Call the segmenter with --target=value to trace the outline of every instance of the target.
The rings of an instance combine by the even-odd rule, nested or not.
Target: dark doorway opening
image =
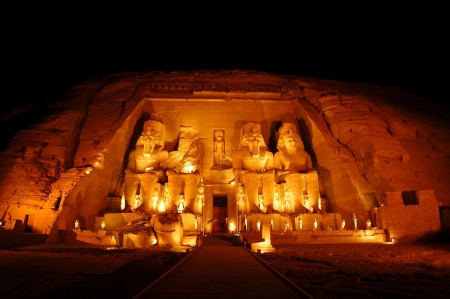
[[[227,195],[214,195],[213,198],[213,232],[218,233],[223,233],[227,232],[227,222],[228,214],[227,199]]]
[[[34,215],[30,215],[26,214],[24,218],[24,232],[27,233],[31,233],[33,228],[34,220]]]

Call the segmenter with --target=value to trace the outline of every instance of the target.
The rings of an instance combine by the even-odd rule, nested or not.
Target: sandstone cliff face
[[[270,74],[246,71],[195,72],[151,73],[127,73],[92,79],[72,89],[62,100],[47,107],[46,116],[28,128],[18,131],[9,141],[0,155],[0,220],[28,218],[28,226],[31,231],[48,233],[52,230],[71,229],[76,219],[80,220],[82,227],[94,229],[96,217],[112,210],[111,199],[119,197],[122,192],[123,177],[128,155],[141,133],[143,123],[151,113],[157,113],[165,126],[165,150],[175,151],[180,127],[191,126],[197,128],[204,148],[202,174],[207,183],[226,184],[234,178],[231,170],[213,170],[213,130],[222,128],[225,133],[225,156],[229,159],[239,147],[239,130],[243,123],[253,121],[260,122],[263,136],[272,152],[276,151],[276,125],[282,122],[298,123],[306,149],[313,159],[314,168],[318,171],[321,195],[326,199],[327,210],[339,213],[351,224],[351,214],[356,212],[362,224],[368,212],[383,205],[389,207],[388,198],[392,192],[433,190],[437,205],[450,205],[450,126],[447,116],[430,102],[397,88],[362,84],[357,84],[290,76],[277,76]],[[437,230],[436,221],[426,230]]]

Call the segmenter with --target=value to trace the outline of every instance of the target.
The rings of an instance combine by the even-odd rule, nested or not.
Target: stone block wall
[[[438,203],[433,190],[423,190],[417,191],[418,205],[404,205],[401,192],[386,192],[386,205],[379,208],[377,212],[377,220],[380,227],[386,230],[389,235],[389,240],[394,239],[394,242],[403,242],[433,239],[437,237],[441,228]]]

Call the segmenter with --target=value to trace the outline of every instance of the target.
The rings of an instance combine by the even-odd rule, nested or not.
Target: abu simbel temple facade
[[[185,249],[200,245],[205,235],[216,233],[236,234],[253,249],[271,250],[271,244],[378,242],[406,242],[445,237],[450,225],[450,125],[444,111],[440,111],[430,102],[399,88],[365,84],[356,84],[309,78],[239,70],[223,71],[124,73],[91,79],[71,89],[63,99],[46,107],[46,116],[31,126],[15,133],[0,154],[0,242],[4,247],[36,243],[64,243],[77,242],[133,248],[160,246]]]

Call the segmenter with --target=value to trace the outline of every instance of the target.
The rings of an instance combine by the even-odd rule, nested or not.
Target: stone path
[[[134,298],[163,298],[167,299],[174,298],[212,298],[216,299],[223,298],[256,298],[260,299],[267,298],[311,298],[295,287],[273,271],[240,244],[238,238],[221,235],[205,237],[203,246],[192,253],[188,257],[169,272]]]

